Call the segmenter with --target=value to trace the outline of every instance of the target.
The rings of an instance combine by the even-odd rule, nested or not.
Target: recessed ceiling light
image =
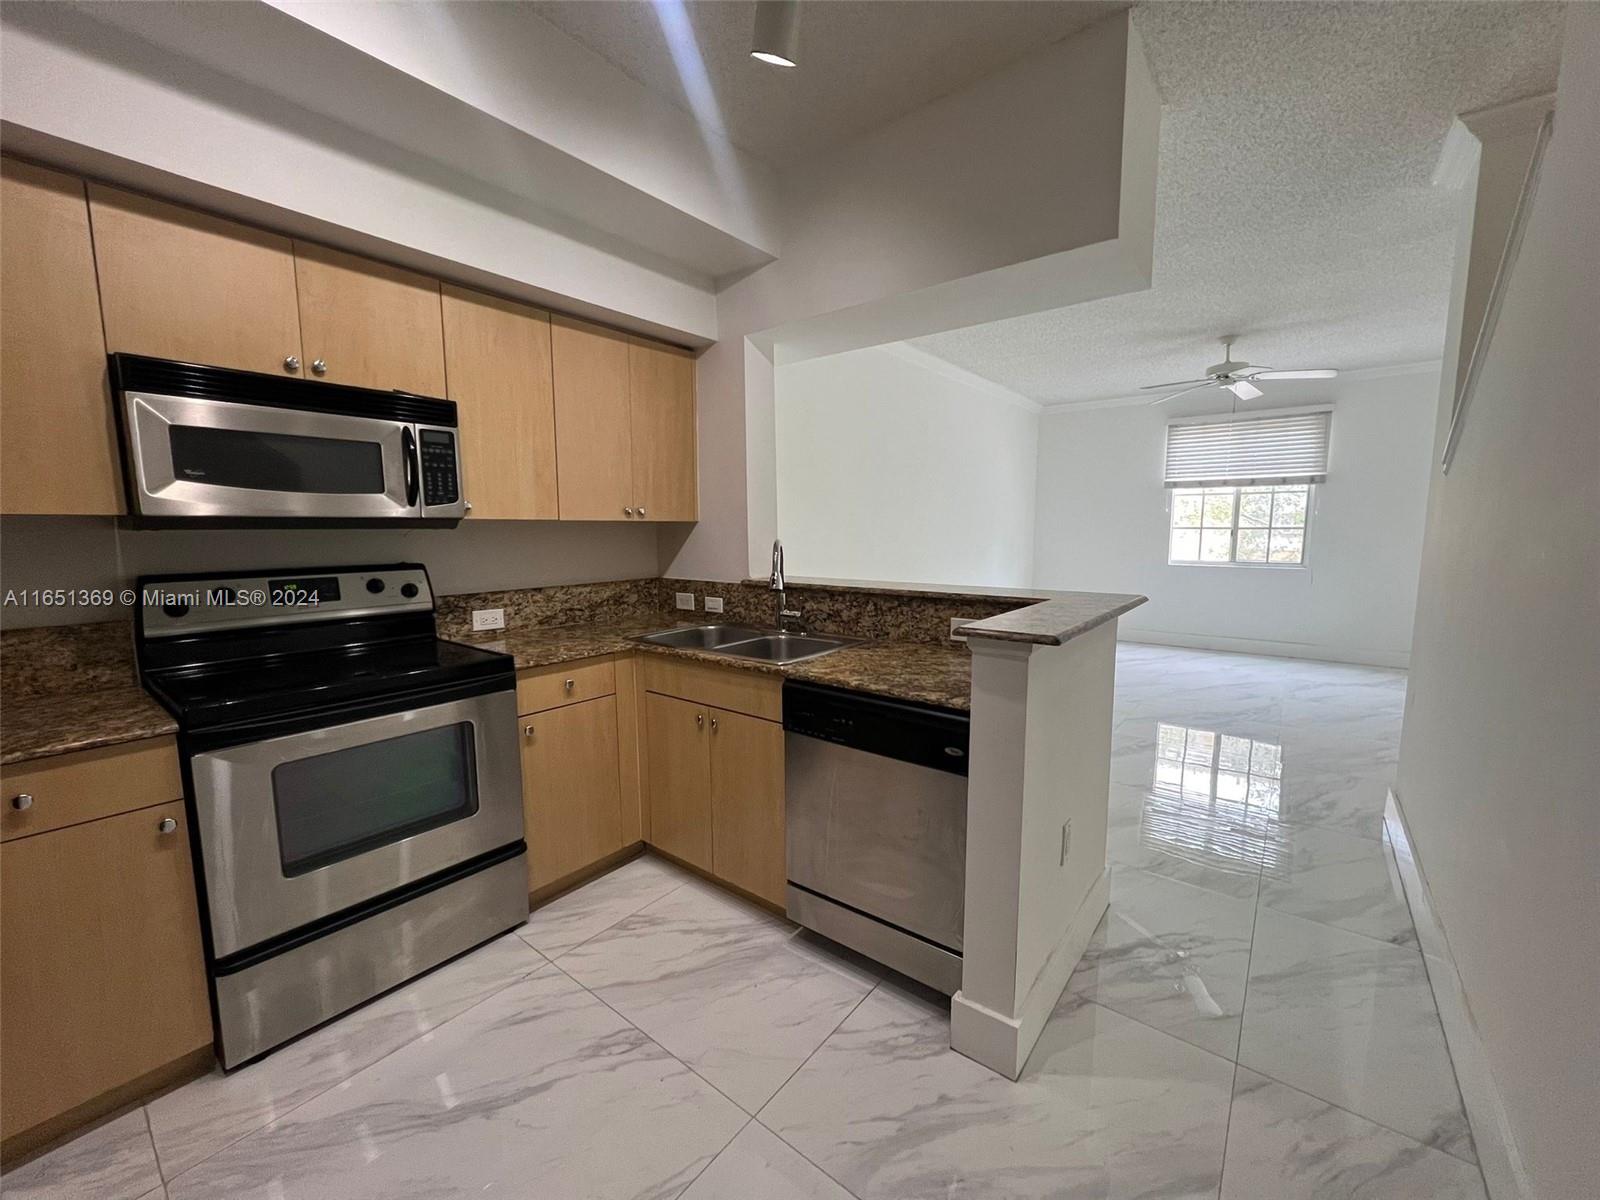
[[[757,0],[751,54],[757,60],[781,67],[794,67],[797,62],[798,36],[798,0]]]

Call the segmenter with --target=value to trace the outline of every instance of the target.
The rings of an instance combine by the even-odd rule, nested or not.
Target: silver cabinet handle
[[[535,735],[535,727],[533,724],[529,724],[524,727],[523,732],[526,737],[531,738]]]
[[[625,516],[630,517],[634,516],[634,511],[632,507],[624,507],[623,511],[624,511]]]
[[[177,828],[177,823],[175,819],[168,817],[161,820],[158,824],[158,832],[162,834],[170,834],[175,832]]]
[[[294,355],[288,355],[283,361],[284,369],[289,372],[298,372],[300,368],[300,359]]]
[[[469,501],[464,501],[464,511],[468,513],[472,511],[473,507],[472,503]]]
[[[311,368],[313,373],[319,376],[326,375],[327,367],[325,360],[319,358],[312,361]]]
[[[575,680],[571,678],[564,679],[564,688],[569,692],[573,690],[575,686]]]
[[[697,727],[703,727],[705,722],[705,718],[704,714],[697,714],[696,717]]]
[[[710,726],[713,733],[717,731],[718,725],[717,717],[711,717]]]
[[[26,810],[32,807],[34,799],[32,795],[28,793],[21,793],[12,798],[11,805],[14,809],[19,811]]]

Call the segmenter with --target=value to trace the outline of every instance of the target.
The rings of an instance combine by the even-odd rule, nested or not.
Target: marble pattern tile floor
[[[1108,847],[1113,884],[1109,911],[1018,1081],[1004,1079],[949,1049],[948,1002],[652,857],[639,858],[538,910],[523,927],[243,1070],[193,1081],[6,1172],[0,1191],[19,1200],[424,1199],[486,1195],[707,1200],[871,1200],[1044,1197],[1266,1200],[1432,1197],[1487,1200],[1381,814],[1396,755],[1406,680],[1401,672],[1126,644],[1119,646]]]

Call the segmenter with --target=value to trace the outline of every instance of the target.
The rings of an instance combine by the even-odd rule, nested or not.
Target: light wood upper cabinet
[[[473,519],[554,519],[558,516],[554,405],[552,383],[550,318],[546,313],[523,305],[444,284],[442,291],[444,342],[448,397],[458,405],[465,491]]]
[[[786,904],[785,818],[783,785],[784,733],[780,724],[714,708],[709,714],[711,770],[712,870],[719,877],[780,907]]]
[[[406,270],[325,247],[296,241],[294,249],[304,363],[312,378],[370,388],[407,391],[433,397],[444,397],[446,390],[443,329],[439,281]]]
[[[105,349],[85,188],[82,180],[7,158],[0,160],[0,512],[40,514],[120,514],[124,509],[114,420],[106,374]]]
[[[616,696],[608,696],[521,717],[525,824],[529,852],[529,887],[530,893],[594,863],[623,847]]]
[[[569,520],[622,520],[631,517],[634,510],[629,388],[629,339],[623,334],[561,315],[551,315],[551,327],[560,517]]]
[[[208,1047],[213,1036],[184,806],[176,801],[5,842],[0,848],[0,935],[6,951],[0,958],[0,1048],[5,1064],[5,1086],[0,1095],[0,1127],[7,1141]],[[162,821],[173,821],[171,832],[162,832]]]
[[[633,494],[636,511],[647,520],[690,521],[698,518],[694,359],[686,350],[633,338],[629,345]]]
[[[107,349],[258,372],[300,375],[301,343],[293,248],[289,239],[185,208],[91,183],[88,192]]]
[[[648,746],[648,787],[650,807],[650,842],[669,854],[709,872],[713,866],[711,791],[708,713],[704,705],[648,692],[644,701]]]

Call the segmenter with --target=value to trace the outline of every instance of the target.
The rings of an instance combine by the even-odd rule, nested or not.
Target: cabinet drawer
[[[14,764],[0,770],[0,833],[5,841],[182,798],[183,792],[175,740],[170,736]],[[29,807],[18,809],[14,802],[19,795],[31,796]]]
[[[610,659],[569,663],[519,673],[517,685],[519,714],[526,714],[615,694],[616,688],[615,663]]]
[[[782,719],[782,679],[777,675],[736,668],[722,668],[687,660],[646,653],[642,659],[645,690],[718,707],[771,721]]]

